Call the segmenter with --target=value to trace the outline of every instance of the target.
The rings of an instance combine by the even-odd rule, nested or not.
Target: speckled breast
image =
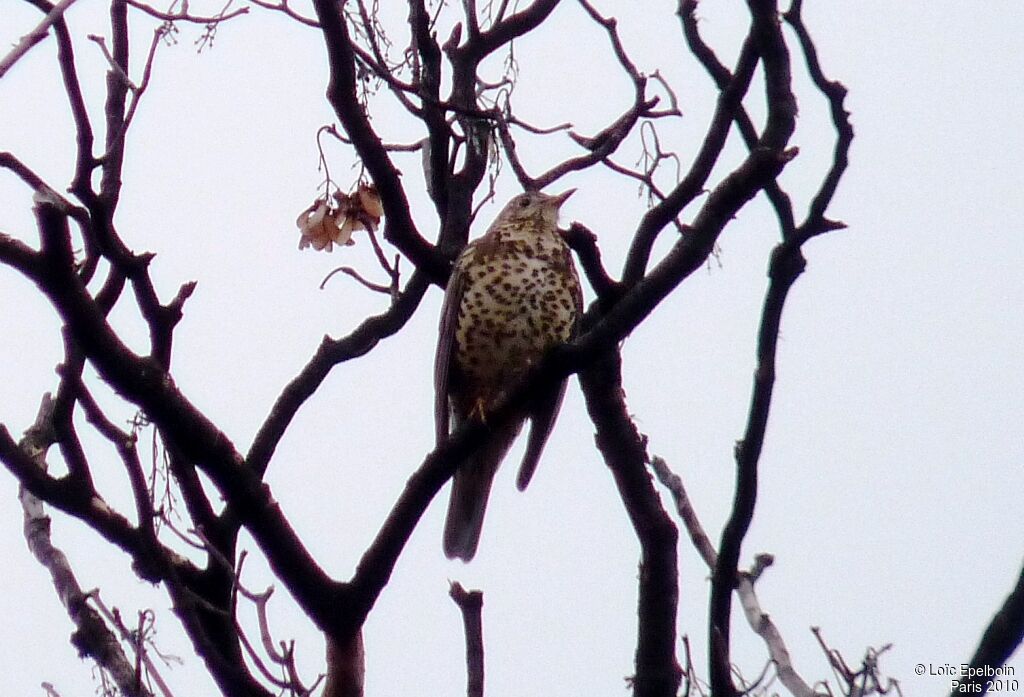
[[[485,392],[481,397],[492,401],[500,396],[494,390],[506,385],[539,359],[550,346],[569,340],[577,320],[579,283],[566,243],[556,234],[520,229],[500,232],[496,239],[470,246],[459,260],[464,276],[465,286],[460,306],[455,338],[459,368]]]

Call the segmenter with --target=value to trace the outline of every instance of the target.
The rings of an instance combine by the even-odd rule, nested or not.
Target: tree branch
[[[691,51],[699,60],[720,90],[726,90],[733,79],[732,73],[720,62],[712,49],[704,42],[699,33],[695,13],[698,0],[683,0],[680,4],[679,14],[685,39]],[[791,201],[775,180],[766,185],[765,194],[775,209],[784,238],[789,236],[795,228]],[[759,137],[754,124],[743,105],[739,104],[735,107],[734,121],[749,151],[757,146]]]
[[[263,475],[281,438],[297,411],[316,390],[335,365],[365,355],[383,339],[391,336],[403,328],[418,307],[430,283],[426,274],[416,271],[395,301],[384,313],[368,318],[346,337],[338,340],[325,337],[314,355],[302,370],[283,390],[255,436],[246,458],[247,466],[259,475]]]
[[[18,43],[0,62],[0,79],[4,76],[13,65],[33,47],[44,40],[48,34],[50,27],[62,17],[64,13],[76,0],[62,0],[53,7],[39,24],[21,39]]]
[[[801,240],[806,240],[815,235],[846,227],[843,223],[827,219],[824,214],[834,195],[840,180],[848,165],[848,154],[855,134],[844,104],[847,90],[840,82],[830,80],[825,76],[817,55],[817,51],[801,16],[802,0],[793,0],[791,7],[783,16],[796,32],[812,81],[829,102],[831,117],[838,136],[833,151],[833,163],[809,206],[807,218],[793,234]]]
[[[137,0],[123,0],[126,4],[152,17],[165,22],[183,21],[195,24],[214,25],[249,13],[249,7],[241,7],[229,12],[224,12],[211,16],[194,15],[185,10],[178,12],[164,12]],[[255,0],[250,0],[253,4],[270,9],[280,9]]]
[[[467,591],[457,582],[451,582],[449,594],[461,611],[464,628],[466,649],[467,689],[467,697],[484,697],[484,649],[482,621],[483,594],[480,590]]]
[[[757,365],[746,430],[736,447],[736,488],[732,511],[722,533],[718,562],[713,573],[709,617],[709,667],[712,690],[716,696],[730,697],[739,693],[732,681],[730,654],[730,623],[732,592],[735,584],[741,545],[752,519],[757,495],[757,466],[764,439],[774,382],[776,347],[782,311],[788,291],[804,268],[805,262],[799,247],[782,242],[773,252],[769,269],[770,284],[765,297],[758,336]],[[782,151],[795,127],[796,104],[792,91],[788,52],[781,33],[774,0],[749,0],[753,21],[751,31],[764,67],[768,118],[757,149]]]
[[[772,563],[771,555],[758,555],[759,566],[757,573],[747,572],[739,574],[736,590],[749,625],[764,641],[781,682],[794,697],[820,697],[795,670],[789,652],[781,635],[769,615],[762,610],[754,588],[754,583],[761,570]],[[676,511],[682,520],[694,546],[712,573],[717,567],[718,556],[693,507],[680,477],[672,472],[661,457],[653,457],[651,466],[659,480],[670,492],[676,505]]]
[[[985,694],[991,686],[992,677],[997,669],[1003,665],[1024,640],[1024,568],[1023,568],[1015,586],[986,628],[975,652],[970,661],[968,675],[960,678],[950,693],[951,697],[960,694]]]
[[[76,628],[72,640],[78,650],[92,659],[111,675],[121,692],[130,697],[152,697],[152,693],[143,686],[132,662],[128,660],[117,638],[97,612],[87,604],[87,595],[83,592],[69,561],[62,551],[51,543],[50,518],[46,515],[42,502],[26,489],[22,487],[18,493],[24,515],[24,534],[30,550],[42,566],[49,572],[56,592]],[[43,398],[35,423],[26,432],[24,437],[16,447],[41,473],[46,471],[46,452],[56,437],[52,424],[53,402],[47,393]]]
[[[58,60],[76,131],[77,149],[75,176],[71,189],[87,206],[92,196],[89,177],[96,163],[92,153],[94,137],[77,72],[72,42],[64,17],[60,16],[53,23],[56,37]],[[49,14],[55,8],[48,0],[27,0],[40,11]]]
[[[590,417],[596,428],[596,444],[612,474],[641,547],[638,608],[638,632],[633,689],[635,697],[675,697],[683,675],[675,653],[677,639],[676,620],[678,600],[677,531],[661,504],[645,465],[647,458],[645,438],[639,434],[628,413],[621,387],[621,358],[617,352],[608,351],[580,373],[580,380]]]
[[[498,19],[486,30],[474,36],[455,50],[462,54],[474,64],[477,64],[490,54],[515,39],[526,34],[540,25],[550,14],[558,4],[560,0],[536,0],[527,7],[505,18]]]
[[[599,300],[603,302],[611,302],[619,294],[620,288],[619,284],[609,276],[602,263],[596,235],[580,223],[574,222],[563,235],[572,250],[576,253],[588,282],[597,295]]]
[[[653,207],[644,215],[636,232],[624,265],[622,279],[628,287],[638,282],[645,274],[655,242],[660,231],[700,194],[724,146],[734,114],[748,90],[757,62],[757,50],[752,40],[749,36],[742,46],[732,81],[720,93],[716,107],[703,142],[688,173],[661,202]]]
[[[331,0],[314,0],[314,7],[318,16],[328,53],[331,77],[327,90],[328,98],[377,188],[385,213],[384,236],[412,261],[414,265],[438,283],[443,283],[448,273],[447,266],[418,231],[410,214],[409,205],[399,178],[400,174],[370,123],[357,96],[355,60],[347,27],[337,4]]]
[[[258,473],[247,468],[231,441],[179,391],[164,368],[153,360],[137,356],[121,341],[73,271],[72,262],[55,263],[70,254],[66,226],[60,224],[60,214],[50,202],[41,200],[38,205],[46,268],[33,267],[31,278],[51,300],[78,344],[102,377],[124,397],[141,407],[158,427],[171,448],[185,459],[203,468],[229,502],[238,518],[251,532],[279,576],[306,611],[320,623],[330,616],[335,584],[315,562],[282,513]],[[88,503],[75,500],[80,508]]]
[[[714,695],[733,695],[736,688],[732,685],[729,652],[731,600],[737,577],[737,569],[741,545],[753,517],[757,493],[757,466],[766,430],[775,376],[775,357],[782,312],[789,289],[803,270],[805,262],[798,248],[788,248],[780,245],[773,254],[769,275],[771,280],[765,297],[758,336],[757,359],[753,390],[745,433],[735,448],[736,472],[736,487],[732,511],[722,533],[718,561],[713,572],[709,624],[712,652],[711,676]]]
[[[358,631],[341,642],[328,635],[326,648],[327,676],[322,697],[363,697],[365,677],[365,659],[362,632]]]

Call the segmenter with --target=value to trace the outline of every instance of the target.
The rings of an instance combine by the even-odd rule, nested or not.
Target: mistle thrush
[[[558,209],[574,190],[555,196],[530,191],[511,199],[485,234],[468,245],[455,262],[444,299],[435,367],[435,412],[438,443],[459,426],[472,418],[486,421],[489,412],[549,348],[574,337],[582,311],[581,287],[568,247],[557,228]],[[455,472],[444,534],[444,552],[449,557],[469,561],[476,552],[489,493],[496,470],[528,417],[531,421],[529,440],[516,483],[521,491],[527,486],[552,428],[566,389],[565,380],[531,401],[505,425],[491,433],[488,441]]]

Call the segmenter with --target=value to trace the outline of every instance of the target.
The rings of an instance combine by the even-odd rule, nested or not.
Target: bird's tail
[[[448,558],[459,558],[466,562],[472,559],[477,549],[488,499],[494,477],[501,462],[521,428],[522,422],[514,421],[492,434],[487,443],[460,465],[454,476],[443,539],[444,552]]]

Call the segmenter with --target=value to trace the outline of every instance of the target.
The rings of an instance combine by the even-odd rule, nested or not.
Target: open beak
[[[558,208],[577,190],[575,189],[570,189],[558,195],[552,197],[557,209]]]

